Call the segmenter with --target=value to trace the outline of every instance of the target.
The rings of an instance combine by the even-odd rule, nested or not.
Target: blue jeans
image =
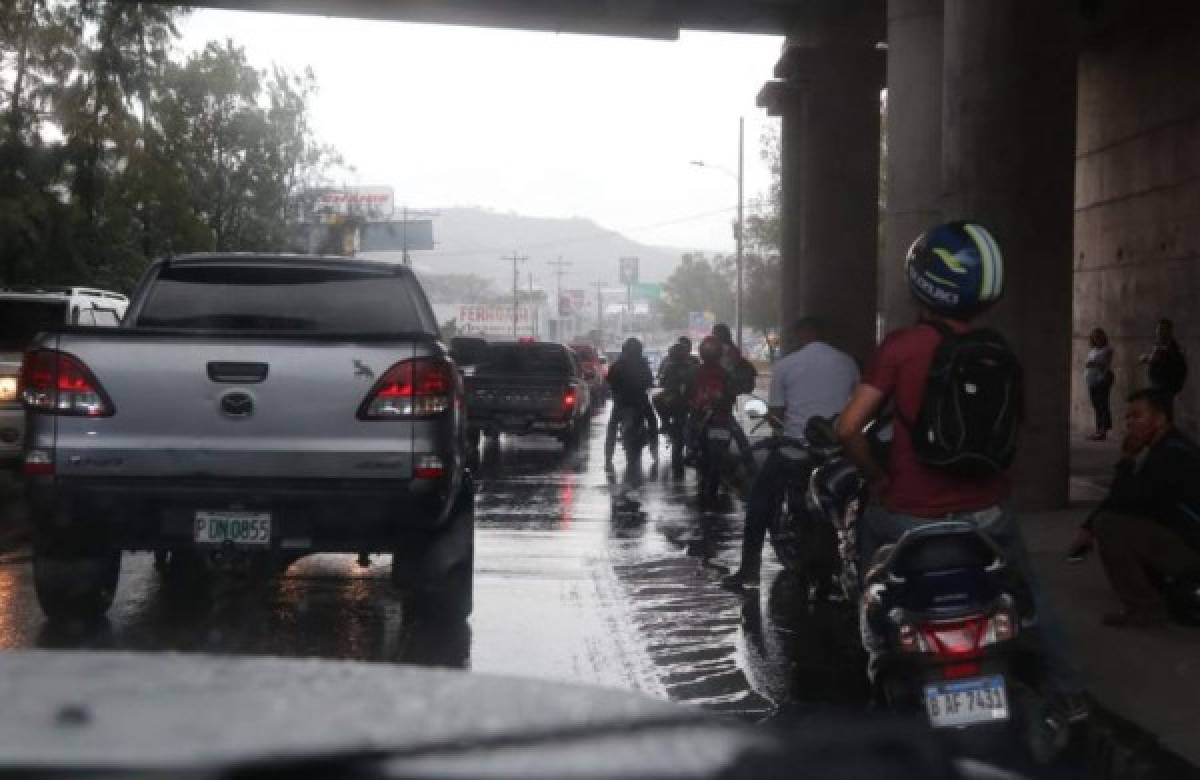
[[[1027,549],[1015,518],[1009,507],[1000,505],[976,511],[956,513],[937,518],[924,518],[892,513],[874,504],[869,508],[860,524],[859,534],[863,571],[867,570],[874,553],[883,545],[895,543],[910,528],[929,522],[958,521],[972,524],[994,541],[1027,585],[1036,611],[1039,634],[1050,685],[1059,694],[1077,694],[1083,690],[1079,672],[1069,654],[1067,637],[1031,565]]]

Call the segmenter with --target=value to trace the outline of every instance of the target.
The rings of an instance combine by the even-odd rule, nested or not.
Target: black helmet
[[[631,337],[625,340],[622,346],[622,354],[626,356],[635,357],[640,357],[643,352],[643,347],[642,343],[639,339]]]
[[[732,344],[733,342],[731,330],[727,324],[721,323],[716,323],[712,329],[712,336],[714,336],[725,344]]]
[[[724,347],[721,341],[715,336],[710,335],[702,340],[698,348],[699,356],[702,362],[707,363],[719,362],[724,352]]]
[[[911,245],[905,261],[905,273],[911,292],[918,301],[938,313],[952,317],[968,318],[986,309],[1001,297],[1004,287],[1004,265],[998,243],[987,229],[976,223],[958,221],[939,225],[925,232]]]

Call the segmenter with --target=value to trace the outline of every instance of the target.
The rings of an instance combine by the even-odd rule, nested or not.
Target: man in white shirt
[[[851,357],[821,340],[822,323],[816,317],[805,317],[796,321],[788,332],[794,350],[773,365],[768,405],[773,418],[783,421],[780,433],[787,437],[803,440],[808,421],[812,416],[832,417],[843,409],[859,382],[859,368]],[[724,586],[735,589],[758,586],[762,549],[771,516],[777,511],[787,479],[786,463],[777,450],[772,450],[755,479],[747,504],[742,550],[742,561],[738,571],[724,579]]]

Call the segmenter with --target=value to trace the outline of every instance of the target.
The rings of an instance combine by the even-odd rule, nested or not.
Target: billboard
[[[426,219],[380,222],[369,222],[361,227],[359,251],[364,252],[389,251],[430,250],[434,249],[432,220]]]
[[[662,285],[657,283],[638,283],[631,286],[631,296],[634,300],[653,301],[657,301],[661,299],[662,295]]]
[[[370,222],[390,220],[394,213],[394,192],[391,187],[379,186],[362,186],[358,187],[331,188],[319,190],[314,193],[313,210],[314,216],[323,221],[335,220],[352,215],[361,217]]]
[[[619,261],[619,280],[622,285],[628,286],[637,284],[639,280],[639,258],[635,257],[622,257]]]
[[[559,317],[567,317],[584,313],[586,306],[586,298],[584,290],[562,290],[560,294],[559,303]]]
[[[513,304],[486,304],[452,303],[452,304],[434,304],[435,315],[440,325],[454,319],[461,335],[469,335],[502,339],[511,339],[513,335]],[[517,305],[517,335],[529,335],[536,329],[534,319],[538,314],[536,305],[526,303]]]

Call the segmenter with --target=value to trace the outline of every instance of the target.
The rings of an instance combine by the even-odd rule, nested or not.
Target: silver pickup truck
[[[34,521],[33,576],[40,605],[50,618],[93,618],[108,610],[118,581],[122,551],[154,551],[168,574],[224,557],[281,563],[315,552],[393,553],[392,578],[414,610],[450,619],[464,619],[471,609],[473,554],[473,487],[465,467],[466,420],[461,379],[439,338],[435,317],[415,277],[404,267],[345,259],[298,256],[214,255],[178,257],[153,264],[141,282],[121,327],[103,330],[66,327],[40,336],[24,359],[20,386],[29,421],[23,464]]]

